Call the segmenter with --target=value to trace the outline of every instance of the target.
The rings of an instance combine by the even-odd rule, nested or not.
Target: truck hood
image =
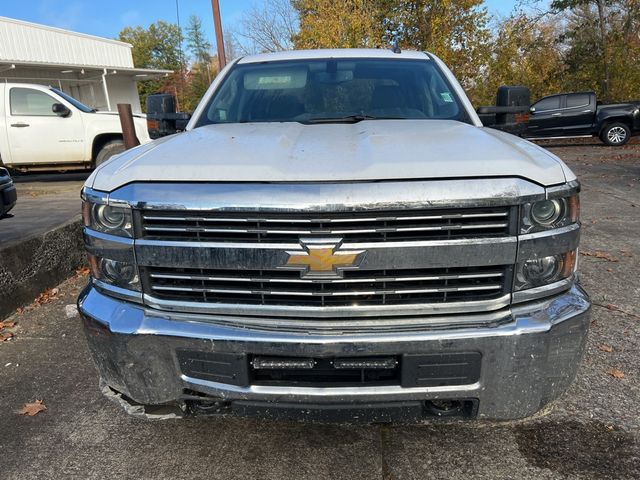
[[[525,140],[496,130],[473,126],[455,121],[425,120],[375,120],[349,124],[251,123],[210,125],[161,139],[126,152],[102,164],[87,181],[87,185],[102,191],[112,191],[123,185],[133,182],[319,182],[488,177],[522,177],[545,186],[562,183],[574,176],[559,159],[545,150]]]

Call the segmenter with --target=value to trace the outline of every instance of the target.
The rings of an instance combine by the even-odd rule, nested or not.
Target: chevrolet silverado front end
[[[338,420],[414,421],[434,415],[510,419],[531,416],[560,395],[575,377],[588,332],[590,301],[575,279],[579,233],[579,185],[575,176],[556,156],[526,141],[482,126],[459,84],[437,56],[416,52],[395,53],[379,50],[321,50],[259,55],[234,61],[215,79],[185,133],[133,149],[105,163],[88,179],[83,192],[84,234],[92,271],[91,282],[80,296],[79,307],[105,392],[137,412],[150,413],[169,406],[182,413],[237,413],[275,417]]]

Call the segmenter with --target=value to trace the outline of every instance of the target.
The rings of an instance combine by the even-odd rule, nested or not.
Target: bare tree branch
[[[298,31],[298,15],[289,0],[262,0],[261,2],[253,5],[248,11],[244,13],[240,22],[240,28],[232,34],[242,53],[248,54],[262,52],[272,52],[293,49],[292,37]]]

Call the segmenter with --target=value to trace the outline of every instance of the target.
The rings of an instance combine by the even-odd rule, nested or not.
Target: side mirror
[[[532,113],[532,114],[536,112],[536,110],[534,106],[530,107],[530,113]]]
[[[63,117],[67,117],[71,114],[71,110],[67,107],[64,105],[60,103],[54,103],[52,106],[52,112],[59,116]]]

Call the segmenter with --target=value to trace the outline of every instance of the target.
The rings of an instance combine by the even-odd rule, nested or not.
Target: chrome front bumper
[[[85,325],[89,346],[102,378],[110,388],[140,404],[151,405],[183,402],[186,389],[226,402],[249,401],[275,405],[282,403],[305,406],[362,405],[442,399],[477,399],[477,417],[487,419],[514,419],[530,416],[561,395],[574,379],[582,356],[589,326],[590,303],[586,294],[579,286],[547,299],[512,306],[510,321],[494,327],[438,329],[398,333],[311,334],[241,328],[213,323],[209,316],[193,314],[188,317],[151,309],[110,297],[89,286],[80,296],[78,306]],[[359,356],[477,352],[481,354],[480,378],[472,384],[405,388],[399,385],[331,388],[256,385],[238,386],[190,377],[182,373],[176,351],[183,349],[205,352],[325,358],[340,356]]]

